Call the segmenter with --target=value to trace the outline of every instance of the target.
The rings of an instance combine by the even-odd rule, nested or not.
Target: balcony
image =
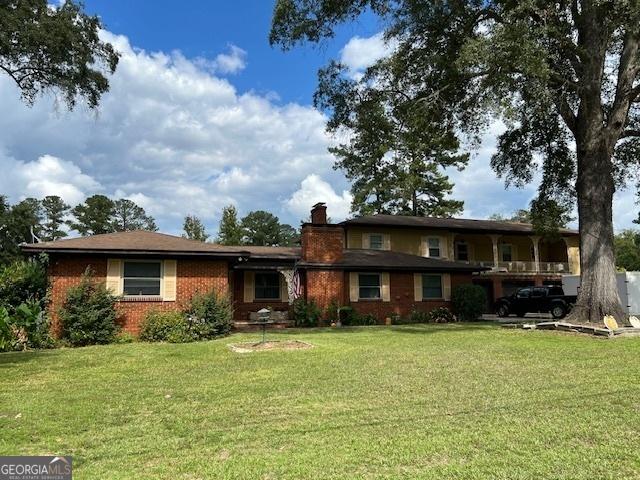
[[[502,262],[498,262],[498,266],[496,268],[492,260],[486,260],[482,261],[471,261],[466,263],[491,268],[493,272],[518,273],[543,273],[566,274],[570,274],[571,273],[569,265],[567,262],[539,262],[539,267],[537,270],[535,262],[520,261]]]

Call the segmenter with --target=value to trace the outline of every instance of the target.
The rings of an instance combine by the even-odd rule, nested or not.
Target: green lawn
[[[0,355],[0,454],[73,454],[76,478],[167,478],[325,479],[336,478],[561,479],[640,478],[640,339],[607,340],[567,334],[508,330],[489,325],[460,324],[444,326],[367,327],[356,329],[286,331],[269,337],[306,340],[317,346],[310,350],[240,354],[229,351],[227,344],[259,337],[255,334],[241,334],[210,342],[183,345],[134,344]]]

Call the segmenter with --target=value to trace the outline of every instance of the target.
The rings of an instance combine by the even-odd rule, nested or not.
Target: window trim
[[[271,272],[269,271],[263,271],[261,272],[255,272],[253,279],[253,301],[256,302],[282,302],[282,283],[281,276],[280,272],[276,271]],[[256,277],[261,274],[267,274],[276,275],[278,279],[278,297],[267,298],[259,297],[257,294],[257,289],[258,285],[256,279]]]
[[[162,300],[164,288],[164,260],[148,259],[123,259],[121,263],[121,270],[120,275],[122,296],[124,301],[144,301],[145,299],[158,300]],[[145,295],[129,294],[125,293],[125,279],[133,279],[142,280],[155,279],[155,277],[125,277],[125,265],[128,263],[160,263],[160,273],[158,278],[159,282],[159,294],[149,294]]]
[[[443,258],[442,255],[442,238],[438,236],[429,236],[425,237],[425,257],[430,258]],[[430,250],[432,247],[430,247],[429,242],[431,240],[437,240],[438,242],[438,254],[437,256],[433,256],[430,254]]]
[[[425,301],[443,300],[445,298],[444,291],[444,279],[442,274],[438,274],[422,273],[421,278],[422,300]],[[425,296],[425,281],[424,283],[425,276],[439,277],[440,281],[440,297],[431,297]]]
[[[372,272],[357,272],[358,288],[358,301],[383,301],[383,291],[382,293],[383,282],[382,273]],[[361,297],[361,289],[362,288],[360,281],[360,275],[369,275],[374,276],[374,275],[378,277],[378,297]],[[373,286],[366,286],[363,288],[376,288]]]

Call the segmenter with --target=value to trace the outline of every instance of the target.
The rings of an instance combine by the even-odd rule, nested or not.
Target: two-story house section
[[[380,214],[360,217],[342,222],[345,232],[347,249],[365,249],[388,250],[441,259],[458,261],[491,268],[487,271],[476,273],[473,282],[485,288],[489,302],[503,295],[507,295],[523,286],[561,283],[561,274],[578,274],[580,270],[579,237],[577,230],[561,229],[559,239],[547,240],[536,234],[531,224],[500,221],[387,215]]]

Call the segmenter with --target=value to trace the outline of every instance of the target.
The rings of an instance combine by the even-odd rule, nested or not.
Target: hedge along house
[[[54,331],[59,332],[56,312],[64,301],[68,288],[79,283],[82,275],[88,267],[119,298],[118,308],[122,325],[126,331],[136,334],[145,315],[149,310],[177,310],[183,308],[195,294],[213,290],[232,299],[236,324],[240,326],[254,318],[257,311],[266,306],[276,312],[273,316],[284,325],[294,299],[300,297],[313,301],[324,311],[334,302],[341,306],[350,305],[357,313],[374,315],[381,324],[391,315],[408,315],[413,311],[427,311],[450,304],[451,292],[456,285],[473,283],[480,273],[489,270],[487,266],[464,260],[456,261],[447,253],[443,230],[435,236],[431,227],[413,239],[413,230],[394,233],[393,228],[352,224],[359,219],[328,225],[325,204],[313,206],[311,222],[302,225],[301,248],[278,247],[223,246],[152,232],[139,231],[116,233],[27,245],[22,250],[31,254],[46,252],[50,257],[48,272],[51,286],[50,310]],[[407,251],[397,248],[408,242],[407,237],[418,241],[418,248]]]

